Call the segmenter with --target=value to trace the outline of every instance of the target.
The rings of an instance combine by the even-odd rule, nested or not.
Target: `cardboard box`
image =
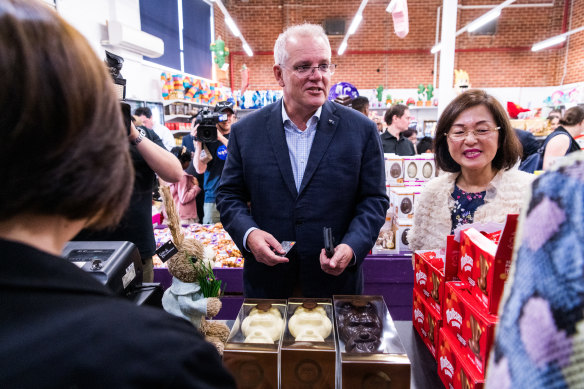
[[[280,370],[282,387],[300,388],[305,387],[316,388],[335,388],[336,374],[336,347],[334,327],[333,309],[331,299],[289,298],[288,303],[286,328],[282,342]],[[293,328],[289,328],[292,322]]]
[[[482,389],[484,382],[479,373],[474,366],[464,359],[460,357],[461,353],[458,343],[449,332],[445,326],[439,330],[439,343],[437,364],[438,366],[438,374],[446,389]]]
[[[518,215],[508,215],[503,231],[500,236],[499,245],[494,242],[477,230],[473,228],[461,231],[460,254],[460,264],[458,272],[459,279],[469,285],[471,292],[483,305],[491,313],[496,314],[510,266],[515,235]]]
[[[420,189],[409,187],[392,187],[390,191],[390,206],[392,207],[394,219],[398,221],[398,222],[403,219],[409,220],[413,220],[414,202],[414,193]]]
[[[341,374],[337,374],[339,378],[336,388],[388,387],[410,388],[410,380],[411,368],[409,359],[401,342],[382,296],[335,295],[333,299],[337,337],[337,361]],[[359,321],[358,327],[352,324]]]
[[[436,250],[432,251],[416,251],[414,255],[414,275],[415,277],[414,288],[420,292],[426,303],[432,307],[438,314],[441,314],[441,307],[444,297],[445,283],[454,277],[445,277],[445,252],[442,250]]]
[[[442,325],[442,319],[441,315],[428,305],[425,299],[418,290],[414,289],[413,294],[413,317],[412,321],[414,327],[421,337],[434,358],[437,358],[437,351],[439,334],[439,330]]]
[[[467,360],[473,364],[482,376],[484,376],[490,350],[494,340],[495,332],[495,328],[498,321],[497,316],[489,313],[486,310],[468,291],[465,284],[461,282],[447,282],[446,287],[446,294],[444,302],[443,324],[458,341],[464,356]]]
[[[392,186],[403,186],[404,178],[403,157],[399,156],[395,154],[386,153],[384,156],[385,162],[386,184]]]
[[[232,373],[239,388],[256,387],[270,387],[275,388],[279,387],[279,354],[287,310],[287,300],[245,299],[232,328],[224,350],[223,362],[227,369]],[[274,313],[278,312],[281,318],[281,328],[268,326],[272,321],[262,316],[258,311]],[[280,331],[276,340],[267,343],[245,342],[246,338],[251,339],[258,339],[270,332],[273,336],[273,331]],[[249,334],[250,329],[257,329],[258,334]],[[243,332],[244,327],[249,330]],[[249,316],[250,320],[246,321]]]

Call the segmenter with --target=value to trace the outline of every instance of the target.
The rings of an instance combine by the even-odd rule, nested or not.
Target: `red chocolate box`
[[[438,374],[446,388],[451,389],[482,389],[484,381],[475,367],[463,358],[461,358],[461,351],[458,342],[452,336],[446,327],[439,330],[439,343],[437,363],[438,367]]]
[[[496,315],[489,314],[482,305],[478,302],[469,294],[465,284],[462,282],[447,282],[444,304],[443,323],[443,327],[449,330],[450,334],[458,340],[462,352],[462,356],[472,363],[483,377],[486,366],[490,350],[494,339],[495,327],[498,320]]]
[[[496,314],[510,266],[517,223],[517,215],[508,215],[506,223],[500,236],[499,245],[474,228],[461,231],[460,258],[458,273],[459,279],[469,285],[471,293],[491,313]],[[491,234],[493,239],[497,239],[499,234]]]
[[[442,325],[442,318],[439,313],[435,311],[432,307],[427,304],[424,298],[419,291],[414,289],[413,296],[413,317],[412,322],[414,327],[421,337],[434,358],[436,358],[439,330]]]
[[[432,306],[437,313],[441,315],[441,308],[444,297],[444,285],[447,280],[454,279],[445,275],[445,254],[440,250],[435,251],[419,251],[415,253],[415,264],[414,268],[415,278],[414,288],[420,292],[428,305]]]

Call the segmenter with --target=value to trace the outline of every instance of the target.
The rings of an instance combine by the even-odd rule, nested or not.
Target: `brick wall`
[[[529,48],[534,43],[562,32],[565,0],[556,0],[554,7],[504,8],[499,19],[497,33],[493,36],[471,36],[464,33],[457,38],[455,68],[467,70],[473,87],[534,87],[560,84],[563,78],[565,53],[568,48],[568,64],[564,83],[584,81],[584,31],[571,37],[569,46],[532,53]],[[370,89],[382,85],[386,88],[416,88],[419,83],[428,84],[433,82],[434,57],[429,51],[435,41],[437,8],[442,5],[442,0],[410,0],[408,5],[410,25],[410,32],[406,38],[400,39],[395,35],[391,15],[385,12],[389,0],[370,0],[365,9],[362,22],[356,33],[349,38],[347,52],[342,56],[335,55],[343,37],[329,37],[333,51],[333,61],[339,65],[337,72],[333,77],[333,82],[347,81],[362,89]],[[244,62],[250,70],[250,89],[279,89],[273,75],[273,45],[279,33],[287,26],[305,21],[320,24],[327,18],[345,18],[347,27],[360,4],[361,0],[247,0],[224,0],[225,5],[254,52],[253,58],[244,54],[239,39],[234,37],[226,28],[221,11],[215,6],[216,31],[223,37],[232,53],[233,88],[239,90],[241,81],[240,70]],[[457,30],[488,10],[458,9]],[[584,1],[573,0],[572,29],[584,25]],[[459,0],[459,5],[500,4],[501,0]],[[516,4],[550,3],[550,0],[518,0]]]

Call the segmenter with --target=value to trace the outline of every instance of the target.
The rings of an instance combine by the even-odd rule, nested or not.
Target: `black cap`
[[[233,103],[230,101],[221,101],[217,103],[215,107],[214,112],[223,113],[227,110],[231,111],[232,114],[236,113],[234,112]]]

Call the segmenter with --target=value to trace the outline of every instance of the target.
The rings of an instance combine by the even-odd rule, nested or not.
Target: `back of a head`
[[[352,100],[351,105],[352,108],[363,113],[366,113],[366,109],[369,105],[369,101],[367,97],[361,96],[359,96]]]
[[[292,37],[299,37],[301,36],[312,37],[316,39],[320,39],[328,46],[329,52],[331,52],[329,40],[322,26],[314,24],[305,23],[288,27],[285,31],[278,36],[274,46],[274,58],[275,64],[285,64],[288,58],[288,54],[286,50],[286,42]]]
[[[139,107],[134,111],[134,115],[140,117],[140,116],[144,116],[149,119],[152,118],[152,112],[150,108],[148,107]]]
[[[384,116],[384,120],[388,126],[392,124],[393,116],[402,117],[408,108],[406,105],[400,104],[395,104],[397,105],[393,105],[385,112]]]
[[[584,119],[584,108],[579,106],[575,106],[568,109],[563,117],[561,117],[559,123],[563,126],[575,126],[581,123]]]
[[[21,214],[60,215],[72,220],[92,218],[94,226],[101,227],[116,223],[127,205],[133,184],[133,171],[128,149],[128,141],[122,119],[120,107],[113,88],[113,83],[103,64],[83,36],[47,6],[37,0],[12,0],[0,2],[0,75],[0,116],[3,122],[0,146],[0,181],[5,183],[0,195],[0,220],[8,220]]]
[[[454,161],[449,152],[447,141],[447,135],[456,119],[466,110],[481,105],[485,106],[493,117],[496,126],[499,127],[498,133],[499,139],[497,152],[492,162],[492,166],[496,169],[508,169],[514,166],[516,162],[520,157],[522,152],[521,145],[511,125],[508,114],[499,101],[494,97],[479,89],[470,89],[460,94],[448,104],[442,113],[437,123],[435,134],[434,150],[437,167],[444,171],[451,172],[455,172],[460,171],[460,165]]]

